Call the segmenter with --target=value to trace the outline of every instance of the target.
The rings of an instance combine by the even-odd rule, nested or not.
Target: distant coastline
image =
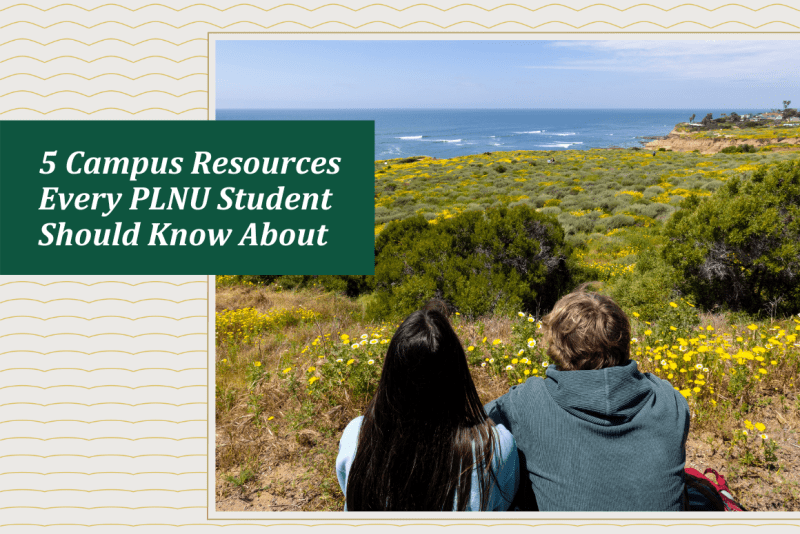
[[[558,152],[574,150],[642,147],[656,137],[666,137],[673,129],[675,124],[686,121],[694,114],[699,115],[707,110],[675,109],[405,109],[353,110],[311,109],[242,110],[223,109],[215,111],[217,120],[375,120],[375,160],[386,160],[424,155],[443,159],[499,151],[507,152],[526,150]],[[734,111],[746,113],[754,110],[709,110],[716,115]]]

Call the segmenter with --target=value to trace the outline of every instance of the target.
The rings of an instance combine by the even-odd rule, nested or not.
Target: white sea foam
[[[454,143],[458,143],[462,142],[462,139],[448,140],[440,139],[438,140],[431,140],[431,142]]]
[[[549,135],[563,136],[567,136],[576,135],[576,133],[571,132],[569,133],[555,133]]]
[[[536,145],[536,146],[540,147],[551,148],[568,148],[573,145],[577,145],[584,144],[581,142],[568,142],[566,143],[556,143]]]
[[[423,136],[419,135],[421,136],[411,136],[397,137],[396,139],[406,140],[421,139],[422,139]]]

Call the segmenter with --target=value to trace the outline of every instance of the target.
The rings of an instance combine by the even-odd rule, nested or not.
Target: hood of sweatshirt
[[[647,376],[639,372],[636,362],[632,360],[627,365],[595,370],[583,370],[559,371],[554,364],[547,368],[545,386],[552,399],[563,409],[578,418],[588,422],[603,426],[612,426],[626,423],[633,419],[641,410],[655,400],[653,386]]]

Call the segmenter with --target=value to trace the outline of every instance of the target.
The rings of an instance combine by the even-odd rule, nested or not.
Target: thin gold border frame
[[[744,526],[753,527],[788,526],[800,528],[800,513],[796,523],[780,523],[771,521],[786,521],[793,512],[784,512],[777,516],[765,515],[771,512],[745,512],[744,516],[728,519],[721,518],[719,513],[678,512],[678,516],[647,518],[647,522],[641,522],[641,517],[618,517],[615,512],[607,512],[614,517],[572,517],[552,516],[545,512],[505,512],[512,517],[486,517],[480,513],[472,515],[481,522],[476,523],[465,517],[447,519],[447,512],[428,517],[380,517],[381,522],[375,522],[377,517],[353,517],[349,513],[347,520],[340,515],[329,517],[278,517],[260,518],[231,516],[211,517],[212,510],[211,505],[216,503],[215,492],[211,491],[216,472],[215,440],[210,439],[212,419],[209,415],[209,457],[214,457],[214,471],[210,470],[207,479],[208,504],[207,509],[207,521],[265,521],[277,525],[329,526],[424,526],[524,526],[528,527],[583,526],[693,526],[716,527]],[[800,31],[752,32],[636,32],[614,31],[604,32],[504,31],[390,31],[386,32],[368,31],[278,31],[232,32],[207,32],[207,120],[211,120],[211,48],[212,36],[233,35],[464,35],[578,35],[586,36],[609,35],[763,35],[799,35]],[[215,382],[214,365],[216,345],[211,343],[211,329],[209,335],[208,366],[208,396],[209,414],[213,406],[210,383]],[[741,521],[746,517],[771,522],[755,524]],[[216,281],[213,275],[209,278],[209,307],[210,303],[211,281],[216,292]],[[243,512],[253,514],[267,513],[282,514],[286,512]],[[286,521],[303,521],[304,519],[313,523],[286,523]],[[558,523],[574,519],[579,523]],[[703,519],[713,519],[714,523],[702,522]],[[609,523],[622,520],[623,524]],[[306,512],[312,515],[319,512]],[[666,524],[659,521],[670,522],[678,521]]]

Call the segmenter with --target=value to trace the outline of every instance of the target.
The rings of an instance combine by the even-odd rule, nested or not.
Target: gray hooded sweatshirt
[[[524,454],[528,476],[541,511],[681,511],[683,506],[685,447],[690,421],[688,402],[671,384],[648,373],[640,373],[634,360],[627,365],[587,371],[559,371],[553,364],[546,369],[547,379],[531,378],[485,406],[487,413],[497,423],[502,424],[513,434],[520,452]]]

